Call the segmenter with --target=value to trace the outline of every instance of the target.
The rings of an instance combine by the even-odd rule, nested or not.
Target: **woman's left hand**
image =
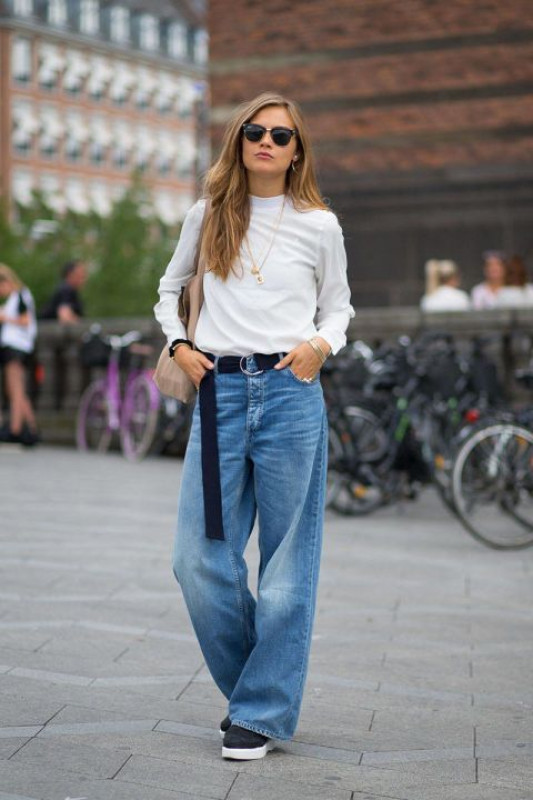
[[[320,369],[322,365],[320,358],[308,341],[302,343],[290,351],[274,368],[279,370],[289,366],[296,377],[301,380],[309,380],[313,379]],[[331,349],[329,344],[323,339],[319,337],[313,337],[317,342],[323,351],[325,355],[328,355]]]

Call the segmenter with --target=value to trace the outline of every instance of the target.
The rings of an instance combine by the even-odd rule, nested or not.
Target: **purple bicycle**
[[[138,343],[142,335],[135,330],[122,335],[101,336],[94,327],[81,347],[81,359],[84,366],[98,366],[107,368],[105,376],[90,383],[81,397],[77,416],[76,439],[78,449],[83,451],[92,450],[107,452],[114,435],[118,432],[121,448],[126,458],[133,461],[141,460],[150,449],[156,431],[160,404],[160,394],[152,379],[152,371],[141,367],[142,359],[152,353],[152,347]],[[127,367],[125,378],[121,377],[121,366]]]

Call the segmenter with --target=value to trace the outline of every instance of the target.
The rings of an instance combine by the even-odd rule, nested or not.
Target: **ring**
[[[311,383],[313,379],[311,378],[302,378],[301,380],[306,383]]]

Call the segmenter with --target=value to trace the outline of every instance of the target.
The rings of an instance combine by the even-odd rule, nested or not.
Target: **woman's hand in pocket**
[[[175,349],[174,359],[178,365],[185,371],[198,390],[201,381],[208,370],[213,369],[214,365],[204,354],[197,350],[193,350],[188,345],[184,345]]]

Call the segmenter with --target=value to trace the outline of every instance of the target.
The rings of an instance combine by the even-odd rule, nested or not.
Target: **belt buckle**
[[[239,364],[241,372],[247,376],[250,377],[258,376],[264,372],[264,370],[259,370],[255,372],[251,372],[246,369],[243,365],[243,360],[254,355],[253,352],[249,354],[241,357]]]

